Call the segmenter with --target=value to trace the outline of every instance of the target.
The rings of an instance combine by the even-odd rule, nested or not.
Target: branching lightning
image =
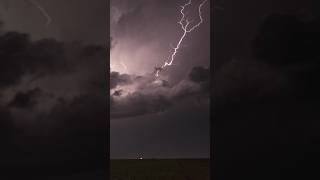
[[[29,0],[30,4],[31,3],[38,8],[43,15],[47,20],[46,25],[47,27],[51,24],[52,20],[52,19],[48,13],[45,9],[46,8],[44,8],[35,0]]]
[[[187,35],[187,34],[191,32],[200,26],[203,22],[202,14],[201,9],[203,5],[208,1],[206,0],[205,0],[199,5],[198,10],[200,21],[196,24],[191,27],[189,27],[191,21],[188,20],[188,18],[186,18],[186,14],[184,12],[185,8],[190,5],[191,5],[191,0],[189,0],[187,3],[182,6],[180,12],[182,16],[179,22],[178,23],[181,27],[183,31],[183,33],[175,47],[173,47],[173,52],[161,67],[162,68],[157,68],[155,74],[158,77],[161,70],[167,66],[169,66],[173,65],[173,62],[178,51],[180,47],[182,42]]]

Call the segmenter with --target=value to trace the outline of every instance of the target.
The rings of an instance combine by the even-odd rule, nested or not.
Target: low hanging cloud
[[[121,74],[117,72],[111,72],[110,80],[111,84],[111,102],[110,106],[111,110],[111,118],[114,119],[121,118],[144,115],[146,114],[162,112],[170,108],[184,99],[191,98],[197,99],[208,98],[210,75],[209,69],[202,67],[194,67],[187,78],[182,80],[175,84],[171,84],[168,81],[160,79],[156,79],[153,74],[142,76],[137,76],[125,74]]]

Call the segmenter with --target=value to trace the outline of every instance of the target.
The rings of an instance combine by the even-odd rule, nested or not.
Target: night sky
[[[202,10],[203,23],[195,30],[188,34],[183,41],[172,65],[160,72],[160,77],[155,77],[154,68],[161,66],[169,55],[183,33],[181,27],[178,23],[181,17],[180,6],[188,2],[179,0],[140,0],[136,1],[122,0],[111,0],[111,4],[110,30],[111,40],[110,64],[111,72],[110,76],[111,100],[110,105],[111,127],[110,144],[111,158],[136,158],[139,154],[146,158],[209,158],[210,151],[209,147],[210,141],[209,95],[210,63],[210,0],[205,3]],[[194,0],[191,5],[186,7],[187,17],[195,24],[200,21],[198,7],[202,1]]]
[[[108,8],[106,0],[74,0],[64,1],[42,0],[35,1],[1,0],[0,5],[0,64],[0,138],[1,142],[0,159],[1,170],[7,170],[1,176],[9,175],[13,178],[19,175],[55,175],[80,171],[91,171],[96,168],[106,168],[100,164],[106,165],[107,140],[108,136],[107,125],[107,77],[108,58],[106,53],[108,34]],[[46,24],[47,18],[34,2],[38,3],[46,12],[51,19],[50,24]]]
[[[162,70],[159,77],[155,77],[154,68],[162,65],[183,33],[178,22],[181,17],[180,6],[188,2],[183,0],[111,0],[109,9],[107,0],[60,0],[0,0],[0,158],[1,176],[21,176],[34,174],[41,175],[55,174],[62,178],[66,174],[76,174],[75,178],[100,179],[103,173],[92,173],[106,165],[109,129],[110,131],[110,158],[136,158],[139,154],[146,158],[210,158],[210,122],[214,127],[211,132],[213,146],[211,150],[215,179],[284,179],[283,177],[299,177],[303,179],[319,169],[311,164],[319,164],[320,139],[319,126],[319,91],[320,65],[319,61],[320,23],[319,4],[309,0],[302,1],[294,0],[215,0],[215,8],[211,9],[209,0],[204,5],[202,11],[203,23],[195,30],[186,36],[175,58],[174,64]],[[194,0],[185,10],[192,23],[199,21],[197,8],[202,1]],[[213,24],[213,37],[210,45],[210,28]],[[214,108],[212,113],[210,121],[210,107]],[[213,83],[210,90],[210,78]],[[110,117],[110,129],[107,126]],[[210,18],[210,10],[214,16]],[[86,171],[80,174],[76,171]]]

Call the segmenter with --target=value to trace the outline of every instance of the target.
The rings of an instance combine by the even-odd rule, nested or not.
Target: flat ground
[[[176,160],[150,159],[144,159],[142,160],[111,160],[111,180],[209,180],[209,159],[198,159],[186,160],[180,159]]]

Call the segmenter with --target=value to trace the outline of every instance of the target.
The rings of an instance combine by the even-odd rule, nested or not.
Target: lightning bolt
[[[187,6],[191,5],[191,0],[189,0],[187,3],[181,6],[180,5],[181,9],[180,12],[182,16],[179,22],[178,23],[183,31],[183,33],[176,45],[177,46],[173,47],[173,52],[161,67],[161,69],[162,69],[168,66],[171,66],[180,47],[183,40],[184,40],[188,33],[190,33],[200,26],[203,22],[202,14],[201,10],[203,5],[207,2],[207,0],[201,1],[203,2],[199,5],[198,10],[200,21],[196,24],[191,27],[189,27],[189,26],[191,22],[187,19],[185,14],[184,11]],[[160,70],[156,70],[155,74],[157,78],[159,76]]]
[[[46,16],[47,21],[45,25],[46,25],[47,28],[51,23],[52,21],[52,19],[46,10],[35,0],[30,0],[28,1],[34,5],[34,6],[38,8],[43,15],[45,18]]]

